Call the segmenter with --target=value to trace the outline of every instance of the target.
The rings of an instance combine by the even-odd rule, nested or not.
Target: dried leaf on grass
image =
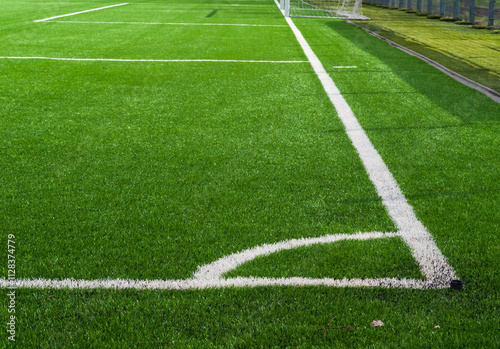
[[[370,325],[372,327],[378,327],[386,325],[380,320],[375,320],[371,322]]]

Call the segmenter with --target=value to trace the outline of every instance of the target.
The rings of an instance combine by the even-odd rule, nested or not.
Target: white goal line
[[[409,279],[384,278],[378,279],[362,279],[358,278],[350,279],[315,279],[298,277],[284,278],[266,278],[238,277],[213,281],[214,280],[198,280],[194,279],[178,280],[137,280],[119,279],[85,280],[68,279],[60,280],[34,279],[17,279],[14,285],[4,279],[0,279],[0,288],[38,288],[43,289],[47,288],[54,289],[113,289],[122,290],[126,289],[147,290],[199,290],[213,288],[246,287],[294,286],[296,287],[313,286],[338,287],[375,287],[409,289],[427,289],[436,287],[427,281],[423,280]]]
[[[55,16],[43,19],[33,21],[36,22],[43,22],[58,18],[66,17],[89,12],[105,9],[114,7],[121,6],[129,4],[130,3],[123,3],[119,4],[111,5],[108,6],[97,8],[81,11],[72,13]]]
[[[190,279],[164,280],[103,279],[87,280],[66,279],[58,280],[38,278],[34,279],[0,279],[0,287],[7,288],[13,288],[22,287],[26,288],[79,289],[94,289],[98,288],[111,289],[138,289],[163,290],[161,289],[182,290],[232,287],[298,286],[357,287],[377,287],[411,289],[446,288],[448,284],[437,279],[377,278],[357,278],[349,279],[290,277],[286,278],[251,277],[233,277],[227,278],[223,276],[243,264],[254,260],[258,257],[267,256],[282,251],[319,244],[333,243],[344,240],[356,240],[363,241],[375,239],[383,239],[401,237],[400,233],[367,232],[369,233],[341,234],[336,234],[310,238],[293,239],[272,244],[265,244],[225,256],[212,263],[199,267]]]

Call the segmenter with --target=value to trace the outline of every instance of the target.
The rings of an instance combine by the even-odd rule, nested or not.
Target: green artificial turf
[[[332,108],[322,96],[307,96],[282,106],[281,102],[288,94],[297,96],[306,85],[317,91],[319,87],[306,64],[282,67],[225,64],[224,75],[214,64],[198,63],[159,65],[127,65],[126,77],[118,77],[125,67],[113,63],[82,63],[75,72],[66,63],[24,62],[16,63],[18,74],[25,63],[41,75],[30,76],[31,85],[9,103],[3,133],[10,144],[9,149],[22,148],[22,152],[5,153],[3,157],[5,226],[20,237],[20,250],[26,263],[19,265],[19,275],[23,277],[73,278],[188,278],[202,264],[211,262],[229,253],[260,244],[307,236],[316,236],[334,232],[393,231],[393,227],[339,124],[331,123]],[[193,87],[208,83],[212,88],[193,94]],[[331,175],[340,167],[355,176]],[[21,91],[19,77],[9,88]],[[291,71],[297,81],[289,88]],[[39,105],[39,99],[49,99],[45,105]],[[13,77],[12,68],[3,71]],[[56,72],[49,68],[60,65]]]
[[[498,318],[493,315],[498,306],[498,299],[493,293],[479,294],[469,291],[457,292],[452,290],[432,291],[374,289],[334,289],[322,287],[307,288],[281,287],[277,288],[233,289],[217,289],[202,291],[146,291],[128,290],[124,291],[102,290],[71,291],[67,290],[18,290],[20,315],[18,324],[19,344],[56,348],[79,347],[124,348],[150,347],[207,348],[246,347],[279,348],[283,347],[310,348],[352,347],[356,348],[377,347],[392,348],[396,347],[447,348],[451,345],[462,347],[494,347],[498,341]],[[380,320],[385,324],[381,327],[371,327],[370,322]],[[330,327],[347,327],[354,330],[331,329],[324,332],[321,328]]]
[[[10,233],[16,236],[16,278],[87,279],[187,279],[199,266],[248,248],[295,238],[374,231],[396,232],[316,75],[307,63],[150,62],[103,62],[0,59],[0,228],[4,247]],[[267,287],[194,290],[64,290],[20,288],[16,290],[16,343],[9,342],[6,331],[0,341],[21,347],[64,348],[100,347],[105,348],[174,347],[184,348],[263,347],[329,348],[334,347],[494,347],[500,342],[498,262],[500,258],[499,215],[499,105],[478,92],[463,86],[430,66],[339,20],[293,19],[344,96],[420,219],[465,284],[465,290],[406,290],[375,288]],[[306,60],[290,29],[283,27],[183,27],[133,24],[32,23],[37,19],[109,5],[102,1],[51,2],[2,0],[0,56],[38,56],[77,58]],[[286,251],[241,265],[231,276],[376,277],[421,277],[405,245],[398,238],[358,242],[350,241]],[[241,9],[225,1],[167,3],[151,0],[145,5],[136,4],[59,19],[89,21],[206,22],[286,25],[273,1],[241,1]],[[8,298],[5,294],[0,319],[9,321]],[[383,320],[384,327],[370,327],[372,320]],[[344,272],[329,267],[339,259]],[[323,329],[329,326],[354,329]]]

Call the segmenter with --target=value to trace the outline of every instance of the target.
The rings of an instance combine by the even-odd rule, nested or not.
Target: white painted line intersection
[[[385,208],[397,227],[398,232],[361,232],[353,234],[337,234],[311,238],[294,239],[272,244],[265,244],[231,254],[209,264],[198,267],[191,278],[180,280],[132,280],[120,279],[82,280],[66,279],[62,280],[38,279],[17,279],[13,282],[5,279],[0,279],[0,287],[7,287],[11,286],[31,288],[59,288],[82,289],[102,288],[125,289],[171,289],[178,290],[229,287],[294,286],[365,287],[387,287],[424,289],[429,288],[447,288],[452,280],[456,278],[455,272],[437,246],[433,238],[416,216],[382,158],[374,147],[349,106],[313,51],[291,19],[287,18],[287,22],[307,56],[308,61],[221,60],[198,59],[188,60],[119,59],[93,58],[20,57],[0,57],[0,59],[30,59],[64,61],[103,61],[126,62],[218,62],[241,63],[310,63],[322,84],[346,129],[347,134],[358,153],[375,188],[380,197]],[[408,245],[425,279],[405,279],[387,278],[367,279],[297,278],[269,278],[245,277],[225,278],[225,274],[243,264],[251,261],[260,256],[265,256],[281,251],[317,244],[332,243],[344,240],[362,240],[396,238],[401,238]],[[48,18],[37,22],[47,21],[58,18],[123,5],[120,4]],[[334,69],[355,68],[354,66],[339,66]]]

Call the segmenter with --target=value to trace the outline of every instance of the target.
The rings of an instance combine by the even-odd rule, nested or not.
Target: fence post
[[[417,11],[421,12],[422,10],[422,0],[417,0]]]
[[[440,0],[440,10],[439,15],[443,16],[445,13],[445,0]]]
[[[428,13],[432,13],[432,0],[428,0],[427,5],[427,11]]]
[[[488,24],[489,26],[493,26],[494,25],[495,17],[495,0],[489,0],[489,13]]]
[[[470,12],[469,21],[474,22],[475,18],[475,0],[470,0]]]
[[[459,18],[459,0],[454,0],[454,12],[453,17],[455,18]]]

